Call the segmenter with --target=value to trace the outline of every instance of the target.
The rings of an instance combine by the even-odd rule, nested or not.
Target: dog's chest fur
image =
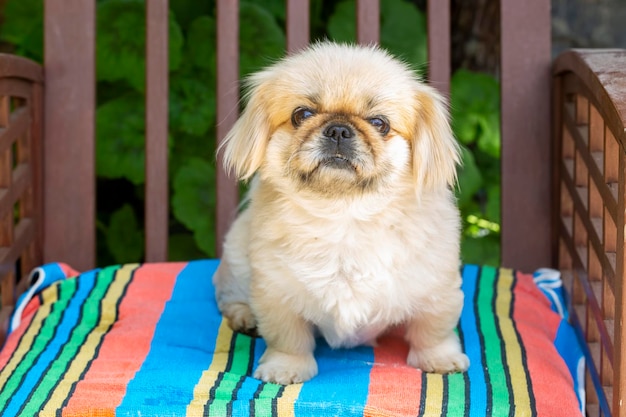
[[[269,261],[268,268],[280,271],[272,279],[277,291],[284,291],[284,300],[296,314],[315,324],[331,346],[351,346],[372,341],[387,327],[404,321],[420,307],[421,299],[431,293],[437,281],[431,265],[438,260],[424,254],[426,248],[435,244],[437,234],[454,234],[454,227],[448,232],[429,222],[419,222],[419,210],[415,207],[390,208],[373,213],[367,212],[376,206],[372,205],[368,206],[321,207],[307,206],[306,210],[282,205],[282,210],[290,209],[290,213],[281,215],[266,221],[262,238],[272,241],[270,246],[282,248]],[[320,212],[330,213],[329,217],[319,216]],[[300,289],[294,292],[292,285]]]

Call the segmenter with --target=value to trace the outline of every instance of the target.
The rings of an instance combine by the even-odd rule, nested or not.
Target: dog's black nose
[[[338,143],[344,139],[351,139],[354,135],[352,128],[344,124],[330,124],[324,131],[324,135],[328,138],[332,140],[333,142]]]

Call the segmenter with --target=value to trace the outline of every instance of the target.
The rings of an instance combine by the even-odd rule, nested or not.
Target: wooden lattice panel
[[[617,207],[623,207],[624,185],[624,152],[594,101],[581,84],[572,75],[563,77],[559,114],[560,158],[559,192],[560,196],[559,267],[564,272],[574,320],[578,322],[587,343],[588,355],[587,374],[588,415],[606,415],[613,410],[614,370],[616,366],[616,293],[621,287],[616,286],[616,280],[623,275],[624,215]]]
[[[1,323],[3,323],[13,303],[16,290],[24,281],[18,283],[18,278],[26,274],[41,261],[40,248],[39,218],[41,214],[40,191],[41,184],[40,171],[40,157],[41,85],[32,80],[10,76],[11,66],[1,67],[7,74],[0,73],[0,274],[1,284],[0,289]]]

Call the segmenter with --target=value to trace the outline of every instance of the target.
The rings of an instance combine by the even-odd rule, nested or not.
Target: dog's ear
[[[223,157],[224,165],[228,171],[233,171],[239,180],[246,180],[252,177],[262,164],[270,134],[270,123],[264,96],[264,85],[265,77],[263,73],[257,73],[247,80],[246,84],[247,90],[247,103],[244,110],[221,144],[218,153],[223,147]]]
[[[418,187],[425,189],[438,189],[448,186],[454,186],[457,178],[457,166],[461,161],[459,145],[453,135],[450,125],[447,107],[442,96],[432,87],[421,85],[415,95],[416,99],[415,112],[416,116],[415,129],[412,146],[412,158],[414,178]]]

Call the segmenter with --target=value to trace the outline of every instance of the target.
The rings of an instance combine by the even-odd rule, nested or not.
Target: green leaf
[[[194,238],[199,248],[209,256],[215,256],[214,220],[215,206],[215,182],[215,170],[214,166],[199,158],[191,158],[187,164],[179,169],[174,176],[172,204],[174,217],[194,233]]]
[[[494,78],[486,74],[473,72],[462,69],[454,73],[451,82],[451,105],[452,127],[456,136],[460,142],[468,146],[476,145],[480,150],[493,157],[499,158],[501,146],[500,135],[500,117],[499,108],[500,104],[499,93],[499,84]]]
[[[212,77],[212,84],[215,84],[216,55],[216,23],[214,18],[209,16],[200,16],[191,22],[187,35],[187,41],[185,47],[185,60],[189,61],[194,67],[206,70]]]
[[[175,16],[177,21],[183,30],[188,30],[193,21],[199,16],[209,15],[209,14],[213,13],[215,6],[211,1],[185,0],[175,0],[173,1],[169,1],[169,7]],[[201,46],[207,46],[206,44]]]
[[[36,25],[40,26],[43,20],[43,0],[7,0],[4,5],[2,25],[0,27],[0,37],[3,41],[17,45],[21,45],[24,41],[34,29]]]
[[[327,27],[328,33],[332,41],[347,43],[354,43],[356,40],[356,21],[355,0],[345,0],[336,4],[333,14],[330,17]]]
[[[168,260],[173,262],[182,261],[188,261],[188,260],[205,258],[207,255],[199,250],[192,235],[188,234],[179,233],[169,236],[168,253]]]
[[[98,107],[96,113],[96,170],[98,176],[106,178],[126,178],[135,184],[142,184],[145,180],[145,109],[144,98],[138,93],[134,92],[108,102]]]
[[[43,57],[43,0],[7,0],[4,6],[2,23],[0,26],[0,40],[15,45],[15,53],[28,57],[42,63]]]
[[[170,93],[170,122],[172,131],[178,131],[193,135],[200,136],[205,135],[210,128],[214,125],[216,113],[216,96],[214,88],[214,83],[211,83],[206,80],[199,80],[192,76],[185,76],[177,74],[171,78]],[[206,141],[206,137],[201,139]]]
[[[247,0],[247,2],[262,7],[268,11],[276,20],[284,22],[286,18],[286,8],[284,0]]]
[[[395,55],[414,65],[416,69],[424,66],[427,58],[426,20],[422,12],[413,4],[403,0],[387,0],[381,3],[381,45]],[[355,0],[344,0],[337,4],[328,22],[328,33],[333,40],[341,42],[354,43],[356,39],[356,23]]]
[[[176,173],[183,167],[187,165],[190,159],[195,158],[200,158],[215,165],[216,158],[215,149],[216,149],[214,128],[212,127],[208,133],[204,136],[197,136],[188,134],[181,132],[172,133],[176,139],[172,141],[172,146],[170,152],[170,172]],[[211,186],[215,189],[215,183]]]
[[[258,5],[242,1],[240,5],[240,74],[242,77],[250,73],[258,70],[266,66],[284,55],[286,42],[283,31],[274,18],[266,9]]]
[[[425,68],[427,61],[427,41],[426,20],[424,14],[413,4],[403,0],[387,0],[381,2],[381,45],[387,49],[396,56],[401,58],[414,65],[415,68]]]
[[[126,204],[111,215],[110,223],[106,229],[106,237],[107,247],[117,263],[140,262],[143,255],[144,247],[144,241],[143,232],[140,228],[135,215],[133,209],[129,204]]]
[[[145,91],[145,38],[146,34],[145,15],[145,6],[143,0],[109,0],[98,4],[97,9],[97,26],[98,30],[96,42],[97,47],[96,52],[97,56],[96,67],[98,80],[112,81],[125,80],[134,88],[139,91]],[[182,54],[183,38],[182,31],[174,19],[170,13],[169,22],[169,70],[176,70],[180,64]]]
[[[462,262],[481,265],[490,265],[496,267],[500,265],[500,250],[499,235],[494,236],[490,235],[489,236],[477,238],[463,236],[461,243]]]
[[[458,168],[458,186],[456,194],[458,201],[458,206],[462,208],[468,205],[472,200],[477,191],[483,186],[483,178],[476,164],[473,154],[465,147],[461,145],[462,161],[462,166]]]
[[[493,222],[500,223],[501,217],[501,188],[499,183],[497,183],[492,185],[487,188],[487,199],[485,209],[485,218]]]

